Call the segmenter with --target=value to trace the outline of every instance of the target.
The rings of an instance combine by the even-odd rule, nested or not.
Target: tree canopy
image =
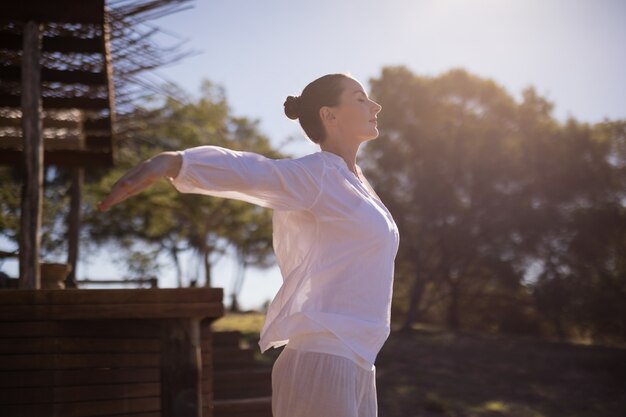
[[[403,328],[408,330],[415,321],[440,322],[454,329],[477,328],[485,330],[556,334],[562,338],[573,335],[597,338],[626,338],[626,272],[624,268],[626,236],[626,121],[606,121],[592,126],[572,118],[561,124],[552,115],[552,104],[529,87],[525,89],[519,102],[493,80],[481,78],[457,68],[435,77],[418,76],[404,67],[386,67],[379,78],[371,79],[371,94],[384,108],[379,115],[380,137],[366,146],[365,171],[400,225],[401,246],[398,258],[394,312],[404,317]]]

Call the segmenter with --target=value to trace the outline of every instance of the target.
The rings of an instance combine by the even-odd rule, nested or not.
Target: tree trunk
[[[459,313],[458,309],[459,303],[459,292],[458,290],[459,286],[457,282],[453,280],[450,280],[451,289],[450,294],[450,302],[448,308],[448,315],[447,320],[448,328],[453,331],[458,330],[459,326]]]
[[[211,265],[209,261],[209,256],[211,252],[211,251],[210,247],[206,246],[203,250],[203,257],[205,273],[205,287],[208,288],[212,287]]]
[[[172,257],[176,271],[177,280],[178,288],[182,288],[183,287],[182,276],[182,271],[178,255],[178,249],[175,245],[169,249],[170,256]]]
[[[20,229],[19,272],[19,287],[29,289],[39,289],[41,285],[39,266],[39,255],[41,240],[40,232],[42,217],[43,187],[43,142],[42,137],[40,67],[41,35],[41,29],[39,24],[33,21],[29,21],[24,25],[21,79],[22,92],[21,97],[23,138],[25,171],[22,195]]]
[[[66,288],[76,288],[76,273],[79,254],[80,232],[81,210],[81,198],[84,175],[84,168],[72,168],[71,178],[70,199],[70,209],[67,222],[68,226],[68,254],[67,263],[71,266],[71,270],[65,282]]]
[[[422,297],[426,281],[421,278],[421,273],[417,260],[415,263],[415,275],[410,297],[409,308],[406,315],[405,320],[400,330],[400,331],[405,332],[409,331],[418,318],[417,314]]]

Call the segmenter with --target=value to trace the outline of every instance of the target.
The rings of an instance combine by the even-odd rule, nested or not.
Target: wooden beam
[[[41,67],[41,81],[50,82],[56,82],[68,84],[81,84],[93,86],[106,85],[108,80],[106,74],[101,72],[100,73],[96,72],[77,70],[60,70]],[[0,78],[4,81],[13,81],[21,79],[21,68],[18,66],[0,66]]]
[[[224,292],[222,288],[166,288],[162,289],[134,289],[130,292],[126,289],[86,290],[69,289],[65,291],[48,290],[36,291],[18,290],[10,292],[0,291],[0,306],[15,305],[24,305],[28,306],[41,305],[85,305],[89,306],[107,304],[119,305],[128,304],[178,304],[182,306],[188,303],[222,303]],[[166,317],[159,316],[155,313],[151,318]],[[196,317],[194,316],[180,315],[175,317]],[[0,314],[0,323],[4,319]]]
[[[22,93],[21,97],[24,145],[23,159],[25,168],[21,210],[20,249],[19,266],[19,287],[27,289],[40,289],[39,253],[41,238],[39,232],[41,226],[43,194],[43,142],[42,137],[40,67],[41,29],[40,25],[34,21],[29,21],[24,26],[24,42],[22,60]]]
[[[104,19],[102,27],[103,38],[102,49],[104,52],[104,63],[105,61],[104,69],[108,82],[107,96],[109,105],[109,126],[107,126],[107,130],[112,133],[111,142],[112,148],[111,146],[112,157],[116,160],[117,150],[114,134],[114,127],[116,114],[115,109],[115,104],[114,85],[113,78],[112,61],[110,47],[110,20],[108,11],[104,8]]]
[[[74,36],[60,35],[62,36],[44,36],[42,40],[42,52],[49,52],[74,53],[91,54],[102,53],[102,38],[98,36],[91,38],[82,38]],[[16,51],[21,51],[22,45],[22,38],[21,34],[10,33],[4,32],[0,32],[0,49],[4,49]]]
[[[105,98],[64,97],[45,97],[42,99],[43,109],[73,109],[96,110],[100,110],[109,109],[109,100]],[[21,100],[19,95],[4,94],[0,94],[0,107],[6,107],[19,108],[20,106]]]
[[[84,127],[86,131],[100,130],[109,131],[111,130],[112,122],[108,116],[103,118],[93,119],[86,119],[84,122]]]
[[[111,152],[106,152],[90,150],[52,150],[44,152],[44,165],[50,165],[70,167],[110,167],[113,163]],[[19,165],[23,164],[23,152],[18,150],[2,150],[0,153],[0,164],[9,165]]]
[[[62,138],[44,138],[44,153],[53,150],[87,150],[105,152],[111,152],[112,145],[110,136],[87,136],[83,137],[73,135],[69,135]],[[24,141],[22,137],[8,136],[0,137],[0,150],[13,150],[22,152],[24,148]]]
[[[161,413],[162,417],[202,417],[202,406],[201,395],[202,390],[201,379],[202,369],[199,330],[199,321],[195,319],[172,319],[163,321],[163,328],[161,340]]]
[[[103,20],[104,0],[58,0],[52,1],[30,0],[21,0],[19,1],[4,1],[0,2],[0,22],[10,22],[21,21],[26,22],[31,20],[41,22],[77,23],[96,24],[101,24]]]
[[[109,117],[103,117],[105,118],[91,119],[87,119],[82,123],[87,134],[91,131],[109,131],[111,126],[111,122]],[[79,121],[75,120],[64,120],[52,118],[48,116],[43,118],[43,128],[63,128],[76,129],[79,125]],[[0,127],[21,127],[22,123],[21,117],[6,117],[0,116]]]
[[[84,141],[78,136],[69,136],[62,138],[43,138],[44,147],[44,151],[56,150],[60,150],[64,149],[69,150],[77,150],[82,149],[82,145],[84,145]],[[19,150],[23,151],[25,143],[22,137],[9,136],[0,138],[0,149]]]
[[[43,128],[58,128],[77,129],[79,126],[79,122],[76,120],[65,120],[55,119],[48,117],[44,117],[42,121],[43,121]],[[0,127],[19,127],[22,125],[22,121],[21,117],[6,117],[0,116]],[[0,141],[3,139],[0,137]]]

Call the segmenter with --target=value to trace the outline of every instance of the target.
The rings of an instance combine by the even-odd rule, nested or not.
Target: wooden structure
[[[24,169],[20,235],[20,288],[40,289],[39,255],[43,192],[43,163],[76,167],[112,165],[115,147],[113,140],[114,102],[108,19],[104,0],[91,0],[87,2],[76,0],[22,0],[0,3],[0,163],[22,165]],[[76,211],[71,228],[74,236],[78,235],[80,185],[82,181],[82,171],[75,171],[72,207]],[[78,254],[77,239],[71,239],[69,258],[74,267]]]
[[[111,166],[115,149],[112,133],[115,113],[113,89],[108,17],[104,0],[91,0],[87,2],[76,0],[24,0],[17,2],[0,2],[0,84],[0,164],[22,164],[28,144],[39,137],[43,145],[43,159],[45,163],[67,166]]]
[[[4,417],[85,417],[91,416],[192,417],[213,417],[212,348],[210,322],[223,315],[222,289],[190,289],[80,290],[0,290],[0,415]]]
[[[255,354],[259,351],[257,346],[252,347],[240,346],[241,332],[237,331],[213,332],[213,356],[214,364],[213,368],[214,382],[214,417],[272,417],[271,396],[272,392],[271,375],[272,369],[270,364],[259,364],[255,358]]]

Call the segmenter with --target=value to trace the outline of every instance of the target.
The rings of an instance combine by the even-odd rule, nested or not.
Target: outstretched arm
[[[175,178],[180,170],[182,163],[182,158],[180,154],[176,152],[164,152],[137,165],[123,175],[113,186],[110,193],[102,202],[98,203],[98,209],[102,212],[106,211],[112,206],[140,192],[151,185],[158,180],[164,177]]]
[[[233,150],[217,146],[201,146],[180,151],[182,161],[179,173],[172,179],[172,183],[177,190],[184,193],[194,193],[241,200],[265,207],[278,210],[303,210],[311,208],[321,193],[324,165],[309,157],[308,162],[297,159],[271,159],[257,153]]]

